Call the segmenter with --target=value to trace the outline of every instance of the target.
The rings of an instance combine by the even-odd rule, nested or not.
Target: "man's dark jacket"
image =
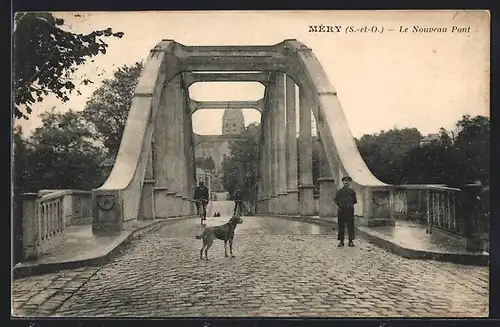
[[[194,199],[197,200],[204,200],[208,202],[209,198],[209,194],[208,189],[207,187],[202,187],[204,188],[197,186],[194,193]]]
[[[355,192],[352,188],[348,187],[344,187],[340,189],[339,189],[336,194],[334,200],[336,204],[340,207],[344,208],[345,207],[351,207],[355,204],[357,203],[356,193]]]

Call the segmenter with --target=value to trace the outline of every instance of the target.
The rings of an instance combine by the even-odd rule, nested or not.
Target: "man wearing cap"
[[[339,227],[338,232],[339,247],[344,247],[345,231],[346,224],[348,231],[349,246],[352,247],[354,246],[353,239],[354,241],[354,204],[358,203],[355,191],[350,187],[350,182],[353,180],[348,176],[343,176],[342,181],[344,186],[337,191],[335,196],[334,201],[338,207],[338,223]]]

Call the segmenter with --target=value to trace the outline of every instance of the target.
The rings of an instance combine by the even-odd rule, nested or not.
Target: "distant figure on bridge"
[[[338,207],[338,223],[339,227],[338,232],[338,240],[341,242],[337,245],[340,247],[344,247],[345,232],[345,228],[347,224],[349,244],[349,246],[352,247],[354,246],[353,239],[354,241],[354,206],[357,202],[356,192],[349,186],[353,178],[346,176],[342,178],[344,186],[338,190],[335,196],[334,201]]]
[[[236,215],[238,209],[239,215],[240,216],[242,216],[242,210],[243,212],[242,203],[242,198],[240,190],[237,190],[235,194],[233,199],[235,203],[235,206],[233,211],[233,215]]]
[[[206,207],[209,201],[209,194],[207,186],[206,188],[203,181],[201,181],[200,180],[198,188],[197,186],[194,193],[194,199],[196,204],[197,212],[198,216],[202,216],[201,221],[202,225],[204,220],[206,220]]]

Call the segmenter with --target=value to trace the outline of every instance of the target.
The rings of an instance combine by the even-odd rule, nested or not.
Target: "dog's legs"
[[[230,253],[232,258],[236,258],[235,257],[233,254],[232,249],[233,243],[233,239],[231,239],[233,238],[229,239]]]
[[[200,260],[203,259],[203,251],[205,247],[204,244],[200,250]]]
[[[212,245],[208,245],[205,249],[205,257],[206,261],[210,260],[208,258],[208,251],[211,246]]]
[[[228,257],[227,250],[227,240],[224,240],[224,245],[225,257]]]
[[[208,251],[212,245],[213,243],[213,235],[208,235],[210,236],[207,236],[205,247],[205,258],[208,262]]]
[[[200,250],[200,260],[203,259],[203,252],[206,246],[206,237],[207,237],[205,233],[205,231],[199,236],[201,236],[202,242],[203,242],[202,247]]]

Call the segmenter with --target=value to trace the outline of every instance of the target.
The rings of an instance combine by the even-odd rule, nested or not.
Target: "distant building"
[[[202,142],[197,145],[195,151],[195,157],[207,157],[205,158],[211,157],[214,161],[215,169],[215,173],[219,173],[221,169],[223,161],[225,157],[230,155],[230,150],[228,142]]]
[[[219,173],[221,169],[224,158],[230,154],[229,142],[226,141],[222,142],[204,142],[200,143],[196,146],[195,153],[195,157],[212,157],[215,164],[215,173]],[[222,135],[240,135],[245,129],[244,117],[241,109],[225,109],[222,120]]]
[[[423,145],[429,144],[433,142],[440,142],[441,140],[440,134],[430,134],[422,138],[423,139],[420,142],[421,147]]]

